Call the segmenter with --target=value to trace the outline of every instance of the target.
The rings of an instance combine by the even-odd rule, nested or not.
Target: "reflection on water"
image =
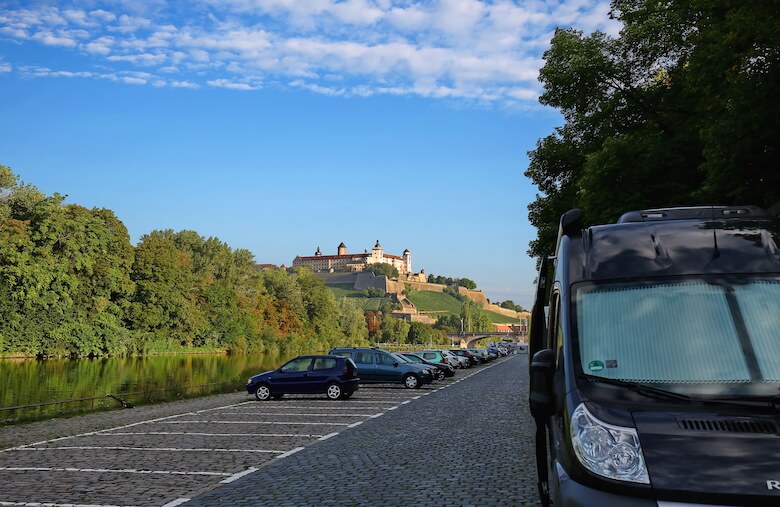
[[[136,358],[126,358],[23,360],[0,360],[0,408],[47,404],[33,408],[0,411],[0,422],[53,416],[78,411],[119,407],[117,400],[105,396],[110,393],[134,404],[147,403],[151,401],[242,389],[250,375],[275,368],[287,360],[289,355],[171,355]],[[83,400],[78,402],[55,403],[69,400]]]

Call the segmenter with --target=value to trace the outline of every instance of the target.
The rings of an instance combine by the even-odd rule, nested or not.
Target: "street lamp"
[[[461,335],[465,334],[464,333],[464,318],[462,318],[460,319],[461,325]]]

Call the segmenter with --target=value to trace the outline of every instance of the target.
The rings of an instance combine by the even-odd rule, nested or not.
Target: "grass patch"
[[[353,284],[349,283],[344,283],[340,284],[328,284],[326,285],[334,294],[337,298],[343,297],[358,298],[362,297],[362,291],[353,288]]]
[[[462,308],[462,303],[457,299],[450,295],[445,293],[425,291],[415,291],[406,297],[422,312],[429,311],[442,311],[452,315],[459,316]]]
[[[490,311],[484,310],[490,317],[492,322],[498,324],[517,324],[521,323],[520,319],[510,317]]]

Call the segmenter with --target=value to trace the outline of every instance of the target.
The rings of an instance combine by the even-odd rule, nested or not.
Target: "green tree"
[[[780,37],[777,6],[773,2],[725,0],[674,0],[660,4],[651,0],[613,0],[613,13],[624,25],[619,37],[613,38],[599,32],[586,36],[572,29],[557,30],[544,56],[545,64],[539,75],[545,89],[539,101],[561,110],[566,123],[538,142],[526,173],[541,191],[529,208],[529,220],[539,231],[528,252],[537,257],[553,251],[559,216],[572,207],[582,208],[587,224],[613,221],[623,212],[640,208],[712,202],[727,204],[755,203],[769,207],[780,199],[780,174],[775,169],[778,165],[778,97],[775,84],[780,81]]]
[[[380,335],[382,342],[391,343],[405,343],[408,337],[410,327],[410,323],[406,320],[388,316],[383,317]]]
[[[370,264],[365,267],[365,271],[371,272],[378,276],[386,276],[390,279],[398,278],[399,274],[398,269],[391,265],[387,263],[377,263],[375,264]]]
[[[444,332],[436,329],[430,325],[419,322],[411,322],[409,330],[407,340],[408,343],[415,344],[437,344],[445,342],[446,337]]]
[[[468,289],[473,290],[477,288],[477,284],[474,281],[467,278],[460,278],[458,281],[458,285]]]

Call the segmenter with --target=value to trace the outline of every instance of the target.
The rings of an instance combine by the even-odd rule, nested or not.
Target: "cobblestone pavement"
[[[335,402],[320,396],[287,396],[281,400],[261,403],[238,393],[9,427],[0,429],[0,506],[103,507],[115,506],[238,505],[398,505],[398,495],[404,495],[403,503],[419,501],[465,505],[535,505],[531,423],[526,407],[527,392],[526,355],[509,357],[486,366],[459,371],[455,377],[412,391],[399,386],[363,386],[351,399]]]
[[[185,507],[228,505],[235,506],[392,506],[402,505],[503,506],[537,506],[533,444],[533,421],[527,409],[527,355],[512,356],[485,368],[480,374],[469,377],[384,414],[381,418],[365,422],[328,440],[302,450],[281,460],[274,460],[250,475],[190,500]]]

